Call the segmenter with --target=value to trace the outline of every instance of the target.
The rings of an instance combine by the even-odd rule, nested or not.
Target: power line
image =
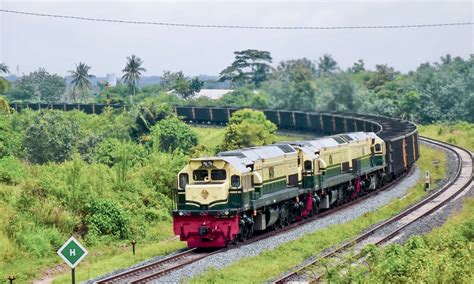
[[[167,26],[176,27],[207,28],[238,29],[276,30],[337,30],[360,29],[396,29],[419,28],[455,26],[462,26],[473,25],[473,22],[462,22],[446,23],[424,24],[396,25],[352,26],[255,26],[233,25],[219,25],[197,24],[175,23],[162,22],[140,21],[109,19],[85,17],[65,15],[52,14],[38,13],[4,9],[0,9],[0,12],[33,16],[78,20],[87,21],[128,24],[145,25]]]

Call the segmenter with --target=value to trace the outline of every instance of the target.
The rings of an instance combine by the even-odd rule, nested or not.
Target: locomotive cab
[[[244,203],[252,189],[250,168],[234,157],[205,157],[191,160],[178,174],[177,188],[176,193],[177,206],[173,212],[173,225],[175,234],[180,235],[180,239],[188,242],[189,247],[223,247],[238,234],[239,227],[237,214],[239,209],[243,207]]]

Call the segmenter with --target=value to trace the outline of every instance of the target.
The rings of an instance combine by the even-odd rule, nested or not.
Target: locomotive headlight
[[[184,214],[184,212],[180,211],[179,211],[178,215],[181,216],[185,215]]]
[[[225,215],[229,215],[229,210],[225,210],[224,213]]]

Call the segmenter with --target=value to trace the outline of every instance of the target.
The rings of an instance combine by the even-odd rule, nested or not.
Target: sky
[[[409,29],[361,30],[266,30],[206,29],[91,22],[0,13],[0,61],[9,65],[11,73],[16,74],[17,65],[22,75],[43,67],[51,73],[65,75],[80,62],[84,62],[92,67],[90,73],[99,76],[109,73],[121,74],[127,56],[134,54],[143,59],[147,75],[161,75],[164,70],[184,71],[186,75],[193,76],[201,74],[216,75],[233,61],[235,50],[256,49],[271,51],[274,66],[283,60],[305,57],[315,61],[324,53],[331,54],[341,68],[345,69],[359,59],[363,59],[368,68],[373,69],[376,64],[387,64],[403,72],[416,69],[421,63],[438,61],[440,57],[448,53],[466,58],[473,54],[474,38],[474,26],[467,26]],[[451,1],[296,1],[286,2],[254,1],[240,2],[220,1],[192,2],[124,1],[120,2],[70,1],[12,1],[0,0],[0,9],[112,19],[180,23],[231,25],[286,26],[347,26],[425,24],[459,22],[473,22],[473,2]]]

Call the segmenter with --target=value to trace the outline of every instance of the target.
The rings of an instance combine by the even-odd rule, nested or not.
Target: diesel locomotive
[[[217,156],[193,159],[178,173],[175,200],[177,206],[173,213],[173,225],[175,234],[190,247],[224,247],[231,242],[247,239],[256,232],[282,227],[306,217],[316,214],[322,209],[327,209],[349,201],[384,184],[391,178],[386,172],[386,143],[373,132],[352,132],[306,141],[286,143],[221,152]]]

